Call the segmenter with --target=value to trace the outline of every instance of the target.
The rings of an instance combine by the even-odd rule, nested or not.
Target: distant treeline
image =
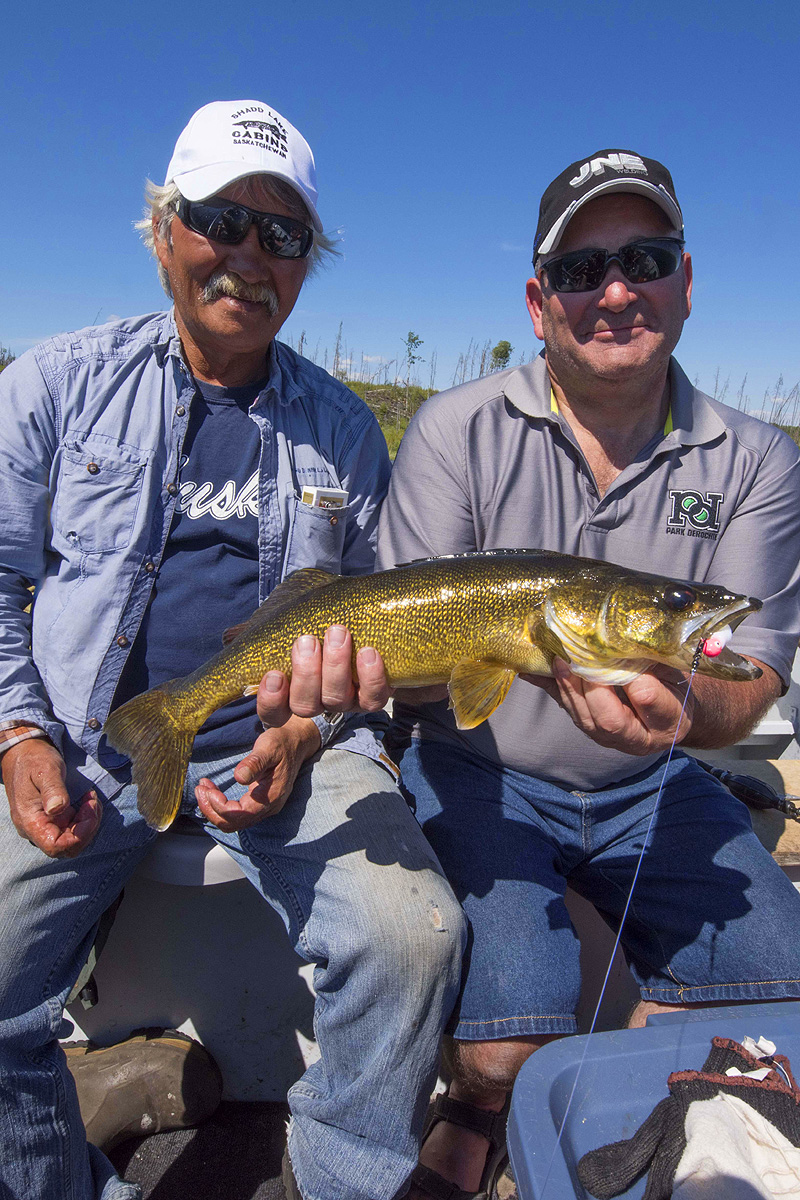
[[[390,454],[394,458],[408,423],[424,401],[438,390],[432,386],[425,388],[414,383],[388,382],[386,367],[383,382],[360,378],[348,378],[347,359],[340,355],[341,329],[333,359],[334,374],[363,399],[376,416],[386,439]],[[468,351],[460,356],[454,383],[465,383],[473,371],[477,376],[509,366],[512,347],[507,341],[500,342],[490,351],[488,340],[482,347],[471,341]],[[782,429],[800,446],[800,424],[784,424],[785,416],[794,417],[800,406],[800,389],[797,384],[786,392],[782,375],[778,380],[772,394],[765,393],[762,409],[757,415]],[[422,343],[412,332],[404,342],[407,347],[406,364],[409,376],[417,358],[412,352]],[[713,392],[714,397],[730,404],[728,380],[722,383],[718,369]],[[746,376],[737,394],[735,407],[745,411],[750,407],[749,397],[744,396]],[[0,343],[0,372],[17,357]],[[306,337],[303,333],[299,350],[307,349],[302,344]],[[325,350],[325,366],[328,357]]]
[[[346,380],[346,385],[360,396],[376,416],[386,439],[392,460],[395,456],[403,434],[410,420],[424,401],[434,394],[436,390],[412,385],[406,387],[399,384],[371,384],[356,380]]]
[[[402,436],[410,420],[424,401],[434,394],[435,390],[412,385],[408,387],[398,384],[371,384],[356,380],[345,380],[347,386],[362,398],[378,419],[392,458],[396,455]],[[800,425],[789,425],[772,421],[785,432],[800,446]]]

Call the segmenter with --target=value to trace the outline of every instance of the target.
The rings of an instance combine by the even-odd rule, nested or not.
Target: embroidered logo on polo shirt
[[[704,494],[695,490],[670,490],[671,511],[666,526],[667,533],[698,537],[716,540],[720,528],[719,515],[721,506],[724,501],[724,493],[710,492]]]

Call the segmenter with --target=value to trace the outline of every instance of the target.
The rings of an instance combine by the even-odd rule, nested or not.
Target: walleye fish
[[[314,567],[297,571],[275,589],[248,622],[230,632],[229,644],[192,674],[163,684],[126,702],[110,715],[103,730],[110,744],[131,759],[140,811],[152,827],[164,830],[177,814],[194,736],[211,712],[241,696],[255,693],[263,673],[275,669],[291,674],[291,645],[300,634],[323,635],[330,624],[343,623],[352,631],[354,648],[373,645],[382,655],[390,682],[399,688],[447,683],[458,727],[466,730],[482,723],[501,704],[518,672],[550,675],[553,658],[561,657],[583,678],[612,686],[627,683],[656,662],[689,671],[695,658],[699,672],[728,680],[755,680],[761,669],[722,645],[712,658],[697,653],[707,639],[725,640],[746,615],[761,608],[761,602],[715,586],[677,581],[604,562],[540,550],[499,550],[422,560],[369,576],[338,576]]]

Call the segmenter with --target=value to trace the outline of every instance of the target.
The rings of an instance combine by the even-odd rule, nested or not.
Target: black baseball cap
[[[670,173],[661,163],[626,150],[605,149],[596,152],[587,159],[573,162],[548,187],[542,197],[534,245],[534,261],[538,255],[549,253],[556,249],[570,220],[584,204],[600,195],[616,192],[625,192],[643,195],[658,205],[671,221],[675,229],[683,233],[683,220]]]

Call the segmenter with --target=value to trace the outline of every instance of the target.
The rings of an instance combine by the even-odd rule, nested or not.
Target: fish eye
[[[678,613],[683,612],[690,608],[696,601],[696,593],[690,587],[674,586],[665,589],[662,598],[664,606],[670,611]]]

